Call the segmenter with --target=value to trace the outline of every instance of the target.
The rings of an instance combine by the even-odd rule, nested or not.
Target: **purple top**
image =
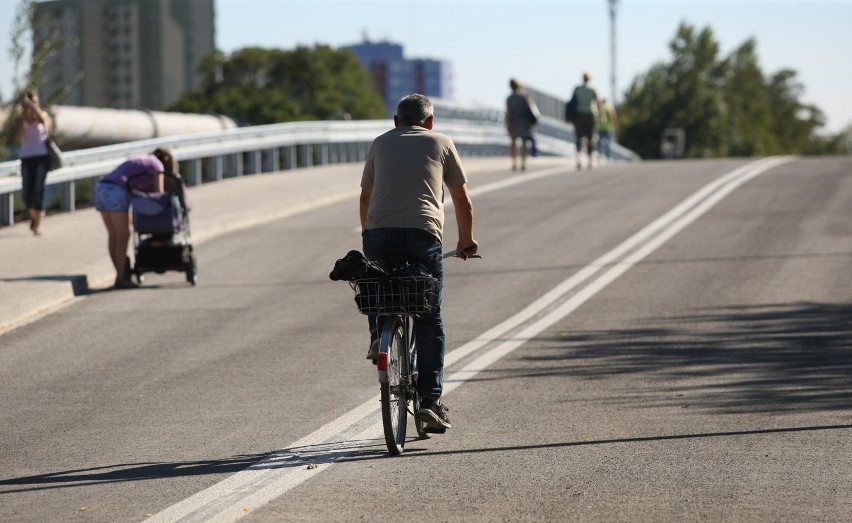
[[[155,174],[164,172],[164,167],[161,161],[154,156],[149,154],[144,156],[132,157],[125,161],[121,164],[103,179],[126,188],[128,185],[128,180],[131,176],[142,173]]]

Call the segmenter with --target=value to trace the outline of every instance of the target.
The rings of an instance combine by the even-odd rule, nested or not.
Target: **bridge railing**
[[[292,122],[150,139],[66,152],[63,156],[63,167],[50,172],[46,182],[48,186],[58,186],[61,210],[75,211],[76,181],[97,179],[107,174],[128,157],[148,153],[161,146],[170,147],[181,164],[181,171],[190,186],[226,178],[334,163],[363,161],[374,138],[389,129],[392,124],[387,120],[339,121]],[[493,156],[508,155],[508,140],[503,124],[492,120],[469,120],[442,118],[436,121],[435,130],[451,136],[463,156]],[[542,155],[574,156],[573,127],[556,120],[543,118],[537,136],[537,146]],[[14,222],[14,194],[21,189],[20,161],[0,162],[0,224],[8,225]]]

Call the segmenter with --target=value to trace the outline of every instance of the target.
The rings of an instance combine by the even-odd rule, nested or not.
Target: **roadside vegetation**
[[[748,39],[728,56],[719,57],[719,45],[710,28],[699,29],[682,22],[669,46],[671,57],[669,61],[656,64],[646,73],[635,78],[618,109],[619,119],[619,142],[644,158],[659,158],[661,137],[664,129],[677,128],[685,132],[685,156],[690,158],[761,156],[780,154],[827,155],[852,153],[852,125],[843,133],[826,136],[817,133],[825,124],[825,115],[820,108],[800,101],[804,91],[795,71],[787,69],[768,74],[761,69],[758,58],[757,41]]]
[[[293,50],[245,48],[228,55],[218,52],[206,58],[201,68],[202,86],[197,90],[188,92],[166,110],[195,113],[217,113],[227,115],[246,125],[256,125],[292,121],[343,119],[379,119],[388,116],[384,101],[374,86],[372,78],[353,53],[346,49],[336,49],[323,45],[312,47],[299,47]]]

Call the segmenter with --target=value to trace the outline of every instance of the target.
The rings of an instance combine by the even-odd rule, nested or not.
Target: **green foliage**
[[[28,48],[27,43],[33,26],[35,9],[35,0],[21,0],[17,7],[10,37],[9,55],[13,64],[13,92],[11,97],[3,102],[5,117],[0,135],[3,145],[2,160],[10,159],[12,155],[8,147],[14,143],[17,120],[20,113],[19,104],[21,96],[30,83],[29,79],[24,80],[21,71],[27,55]]]
[[[817,107],[800,102],[803,91],[794,71],[784,70],[766,77],[759,66],[756,41],[750,38],[725,58],[719,58],[719,47],[709,27],[697,32],[694,27],[682,22],[670,44],[671,62],[655,64],[647,73],[636,78],[618,110],[621,130],[618,141],[647,159],[660,156],[660,136],[665,128],[682,128],[686,132],[686,157],[762,156],[776,154],[842,154],[844,144],[842,136],[824,138],[815,133],[825,124],[825,117]]]
[[[53,56],[66,45],[74,43],[76,39],[62,37],[57,26],[49,27],[47,34],[40,38],[35,48],[31,50],[32,36],[35,31],[45,26],[45,21],[36,18],[36,0],[19,0],[10,37],[9,55],[13,63],[13,92],[11,97],[4,101],[3,107],[6,116],[0,135],[3,144],[8,146],[14,142],[15,128],[20,107],[19,103],[24,92],[31,89],[37,89],[41,82],[45,62]],[[41,104],[49,113],[51,104],[59,103],[67,97],[72,87],[82,79],[82,72],[78,72],[76,76],[56,92],[48,93],[40,93]],[[2,159],[6,159],[12,155],[7,148],[3,148]]]
[[[351,51],[318,45],[312,48],[300,47],[290,51],[277,49],[247,48],[235,51],[228,57],[219,51],[206,58],[201,65],[202,86],[197,90],[185,94],[166,109],[173,111],[223,114],[252,125],[290,121],[321,120],[347,116],[356,119],[386,118],[386,107],[367,71]]]

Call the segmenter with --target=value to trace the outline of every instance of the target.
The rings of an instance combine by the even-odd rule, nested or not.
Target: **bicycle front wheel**
[[[403,451],[406,434],[407,414],[406,387],[408,343],[408,332],[401,318],[397,316],[391,316],[386,319],[383,326],[380,350],[379,367],[380,373],[387,373],[380,378],[381,406],[385,439],[387,447],[392,455],[400,455]],[[383,353],[387,354],[387,370],[382,369],[385,357]]]

